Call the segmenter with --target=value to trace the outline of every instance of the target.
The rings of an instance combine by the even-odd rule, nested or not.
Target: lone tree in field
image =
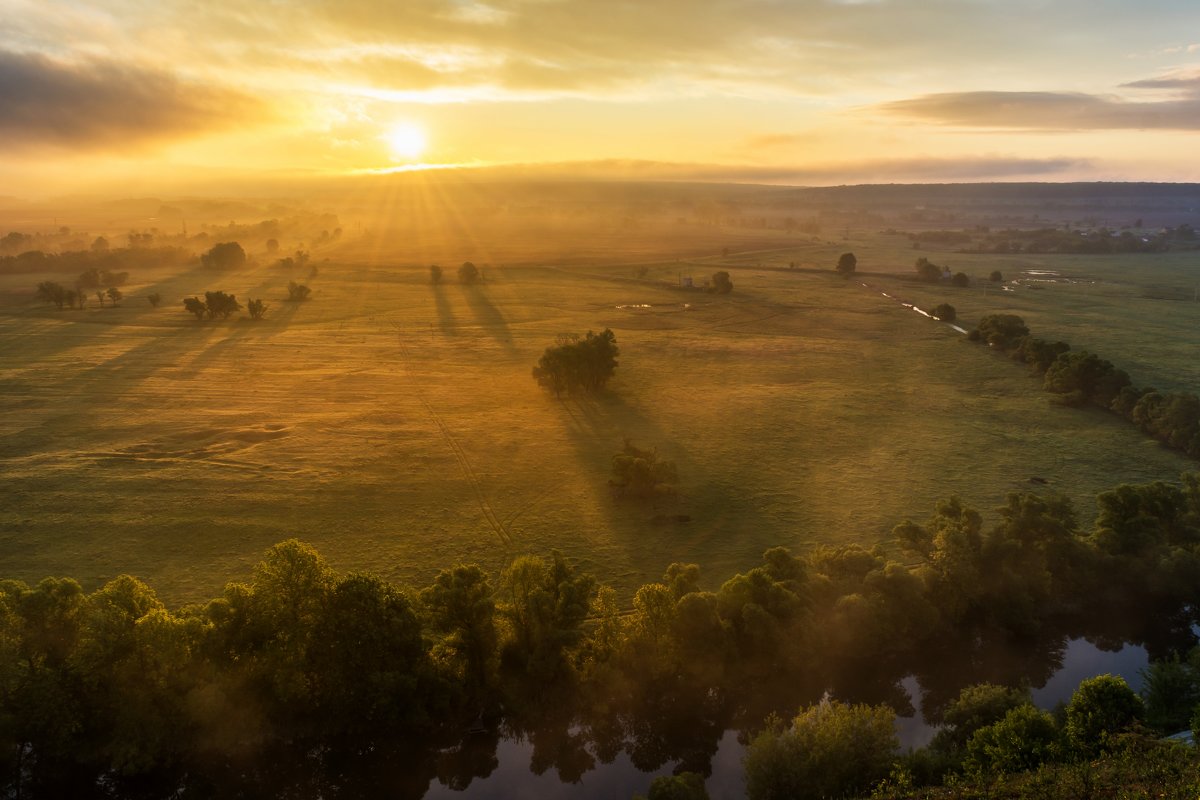
[[[999,270],[995,270],[990,273],[989,280],[994,283],[999,283],[1003,282],[1003,278],[1002,274]]]
[[[220,269],[235,269],[243,267],[246,262],[246,254],[240,243],[236,242],[217,243],[200,257],[202,265],[207,268]]]
[[[719,294],[729,294],[733,288],[733,284],[727,271],[719,271],[713,274],[711,281],[712,291]]]
[[[155,292],[147,296],[148,301],[152,307],[156,308],[160,305],[162,297],[160,293]]]
[[[477,283],[481,277],[478,268],[471,262],[467,261],[462,264],[458,270],[458,277],[461,284],[470,285]]]
[[[616,358],[619,353],[613,332],[608,328],[601,335],[589,331],[583,339],[574,334],[560,336],[555,346],[547,348],[532,371],[533,376],[540,386],[560,397],[564,394],[580,392],[594,393],[602,390],[618,365]]]
[[[956,310],[951,304],[943,303],[936,306],[933,310],[932,315],[945,322],[954,322],[956,319]]]
[[[290,281],[288,285],[288,300],[292,302],[301,302],[307,300],[312,290],[306,285],[299,284],[294,281]]]
[[[941,267],[933,263],[923,256],[915,261],[915,268],[920,280],[928,282],[937,282],[941,279],[943,271]]]
[[[642,500],[655,500],[675,494],[675,486],[678,481],[678,472],[674,462],[659,459],[656,451],[638,449],[629,439],[625,439],[622,450],[613,456],[611,471],[610,486],[622,495],[630,496]]]
[[[967,288],[970,284],[970,279],[964,272],[958,272],[953,275],[951,281],[952,285],[959,288]]]
[[[429,270],[430,278],[430,283],[435,286],[441,283],[443,276],[443,271],[441,267],[435,264],[430,266]]]
[[[848,252],[841,255],[838,260],[836,267],[836,271],[841,275],[848,276],[856,271],[857,263],[857,259],[854,254]]]
[[[262,319],[267,308],[267,304],[261,299],[253,299],[248,300],[246,308],[252,320],[258,320]]]

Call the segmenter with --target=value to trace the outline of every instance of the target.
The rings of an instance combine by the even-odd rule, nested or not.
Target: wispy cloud
[[[143,69],[94,58],[73,62],[60,61],[38,54],[0,51],[0,142],[7,147],[53,147],[123,149],[138,147],[157,139],[186,137],[233,124],[253,105],[247,98],[228,90],[186,84],[167,73]]]

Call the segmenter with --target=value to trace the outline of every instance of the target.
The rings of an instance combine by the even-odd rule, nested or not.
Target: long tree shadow
[[[456,320],[445,293],[444,287],[440,284],[436,284],[432,287],[439,321],[439,326],[443,335],[448,336],[452,336],[456,334]]]
[[[477,322],[496,342],[504,348],[509,355],[517,355],[519,351],[513,344],[512,334],[504,314],[491,302],[483,286],[462,286],[462,291]]]

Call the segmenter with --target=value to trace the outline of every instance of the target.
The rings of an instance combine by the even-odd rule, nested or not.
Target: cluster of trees
[[[733,284],[727,271],[718,271],[713,274],[710,286],[710,291],[720,294],[728,294],[732,292]]]
[[[206,268],[226,270],[227,269],[239,269],[245,266],[246,260],[246,253],[239,242],[223,242],[214,245],[200,256],[200,263]]]
[[[289,281],[288,288],[288,301],[293,302],[302,302],[308,300],[311,294],[311,290],[309,286],[292,281]]]
[[[84,288],[68,289],[55,281],[41,281],[36,288],[36,296],[43,301],[53,304],[60,310],[65,307],[82,309],[86,307],[88,294]],[[115,286],[110,286],[106,289],[96,289],[95,294],[98,301],[103,308],[106,297],[115,306],[125,295]]]
[[[1197,245],[1196,231],[1189,225],[1184,224],[1175,228],[1167,228],[1154,232],[1126,230],[1115,231],[1106,227],[1085,230],[1048,228],[991,230],[985,227],[958,231],[952,230],[925,231],[907,234],[916,248],[929,245],[955,248],[960,252],[1009,254],[1014,253],[1044,254],[1050,253],[1088,254],[1155,253],[1175,249],[1191,249]]]
[[[935,264],[924,257],[916,259],[915,268],[919,280],[927,282],[938,282],[944,279],[949,269]],[[956,287],[964,288],[970,285],[970,279],[966,274],[960,271],[949,276],[950,284]]]
[[[1128,374],[1111,363],[1088,351],[1072,351],[1069,344],[1061,341],[1051,342],[1033,337],[1022,319],[1015,314],[986,315],[968,335],[970,341],[984,342],[1026,364],[1037,374],[1042,375],[1045,390],[1052,393],[1054,402],[1070,406],[1095,405],[1118,414],[1161,442],[1194,458],[1200,458],[1200,397],[1190,392],[1161,392],[1153,388],[1136,388]]]
[[[547,348],[532,371],[532,375],[539,385],[556,396],[580,392],[594,393],[603,389],[618,365],[617,357],[619,353],[614,333],[608,328],[598,335],[590,331],[582,338],[575,334],[563,334],[558,337],[554,346]]]
[[[195,255],[186,249],[177,247],[149,247],[109,248],[106,240],[102,248],[68,251],[56,253],[39,250],[26,251],[15,255],[0,256],[0,274],[31,273],[87,274],[95,270],[98,275],[108,274],[111,280],[100,282],[99,287],[123,284],[119,281],[111,281],[112,276],[118,276],[130,268],[154,268],[166,265],[183,265],[194,261]]]
[[[186,311],[195,315],[198,320],[219,318],[224,320],[243,308],[234,295],[219,291],[206,291],[204,301],[196,296],[184,299],[183,304]],[[249,301],[253,303],[261,301]],[[265,311],[264,305],[261,311]]]
[[[827,688],[837,697],[881,695],[903,709],[900,678],[917,674],[927,717],[950,724],[936,757],[910,763],[910,780],[932,781],[971,770],[1011,769],[1090,752],[1141,712],[1120,687],[1102,681],[1064,721],[1048,721],[1017,696],[988,689],[960,695],[976,668],[994,669],[996,650],[1030,642],[1048,672],[1009,679],[1043,681],[1060,655],[1063,631],[1085,632],[1131,608],[1140,624],[1171,629],[1174,640],[1195,645],[1192,625],[1200,604],[1200,475],[1179,485],[1124,486],[1102,495],[1095,528],[1083,531],[1066,499],[1012,493],[989,530],[978,513],[952,498],[939,504],[928,523],[903,522],[895,531],[909,566],[880,548],[823,547],[800,558],[779,547],[765,552],[761,564],[709,590],[695,564],[670,564],[661,580],[641,586],[624,612],[614,591],[557,555],[517,557],[496,580],[477,565],[460,565],[441,571],[429,586],[417,591],[362,574],[336,575],[312,548],[292,540],[270,549],[247,583],[233,583],[215,600],[170,612],[146,585],[125,575],[88,594],[70,579],[0,583],[0,763],[11,791],[23,781],[45,796],[64,796],[63,781],[89,786],[133,776],[166,775],[167,785],[284,745],[309,755],[340,747],[365,753],[396,739],[442,750],[482,714],[487,729],[503,707],[508,730],[531,730],[539,772],[553,765],[569,780],[626,749],[642,770],[678,761],[680,771],[706,773],[724,730],[761,731],[747,760],[751,797],[773,797],[798,774],[811,786],[794,797],[853,792],[896,758],[886,711],[829,702],[804,711],[787,726],[761,722],[767,710],[802,707]],[[836,758],[825,771],[803,766],[849,743],[860,742],[849,767]]]
[[[839,258],[835,267],[836,272],[844,276],[847,276],[854,273],[857,267],[857,257],[852,253],[848,252],[842,254]]]

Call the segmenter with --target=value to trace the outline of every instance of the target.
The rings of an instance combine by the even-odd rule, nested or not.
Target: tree
[[[235,296],[221,291],[206,291],[205,296],[205,305],[209,318],[215,318],[228,319],[231,314],[242,309],[241,304],[237,302]]]
[[[753,800],[779,800],[857,796],[887,776],[899,748],[894,726],[896,713],[886,706],[851,705],[827,699],[802,711],[786,728],[777,720],[749,744],[744,760],[747,796]]]
[[[498,636],[495,624],[495,604],[491,585],[483,569],[477,565],[461,565],[439,572],[431,586],[421,592],[421,602],[428,614],[432,629],[444,637],[435,649],[435,657],[440,651],[460,668],[470,689],[477,695],[492,682]]]
[[[694,772],[683,772],[676,775],[665,775],[654,778],[650,785],[647,796],[635,795],[635,800],[709,800],[703,776]]]
[[[288,301],[293,302],[301,302],[308,299],[312,290],[306,285],[299,284],[294,281],[290,281],[288,285]]]
[[[639,449],[627,438],[621,451],[612,457],[610,485],[618,489],[623,494],[627,494],[639,499],[655,499],[674,494],[678,476],[676,463],[659,459],[656,451]]]
[[[430,266],[429,270],[430,278],[430,283],[435,286],[441,283],[443,276],[443,271],[441,267],[435,264]]]
[[[983,317],[969,335],[970,341],[982,341],[990,345],[1006,351],[1018,346],[1023,338],[1029,335],[1029,330],[1020,316],[1009,314],[994,314]]]
[[[43,281],[37,285],[36,291],[37,297],[47,302],[55,305],[60,311],[67,301],[67,290],[58,283],[51,281]]]
[[[277,253],[280,247],[278,240],[274,238],[270,238],[265,242],[266,251],[269,255],[273,255]]]
[[[855,272],[857,265],[857,259],[854,254],[848,252],[841,255],[838,260],[836,266],[836,271],[840,274],[847,276]]]
[[[1123,678],[1106,674],[1080,682],[1066,710],[1066,735],[1072,746],[1082,755],[1091,756],[1106,749],[1110,738],[1115,734],[1127,729],[1142,719],[1145,710],[1140,697],[1132,691]]]
[[[933,310],[932,315],[945,322],[954,322],[956,319],[956,310],[951,304],[943,303],[936,306]]]
[[[197,320],[201,320],[207,315],[207,307],[204,302],[197,297],[192,297],[183,299],[183,304],[186,311],[195,315]]]
[[[247,303],[247,310],[252,320],[258,320],[262,319],[267,308],[267,304],[261,299],[250,299]]]
[[[927,258],[921,257],[916,260],[915,267],[919,279],[926,282],[936,282],[941,279],[943,271],[941,267],[933,263]]]
[[[123,294],[116,286],[110,286],[105,293],[115,307],[122,298]]]
[[[148,295],[147,298],[148,301],[152,307],[156,308],[160,305],[162,297],[160,293],[156,292]]]
[[[204,267],[215,269],[237,269],[243,267],[246,262],[246,254],[239,242],[228,242],[217,244],[200,256],[201,262]]]
[[[514,635],[506,653],[522,674],[543,682],[554,681],[567,670],[565,652],[582,640],[581,625],[587,615],[596,583],[592,577],[568,566],[560,554],[554,551],[552,564],[536,556],[517,557],[504,572],[501,579],[503,602],[499,610],[510,621]]]
[[[951,284],[956,287],[961,288],[965,288],[969,286],[970,282],[969,278],[964,272],[958,272],[953,275],[951,279]]]
[[[994,283],[999,283],[1003,282],[1003,278],[1002,273],[998,270],[993,270],[989,276],[989,280]]]
[[[713,291],[720,294],[729,294],[733,288],[733,284],[727,271],[719,271],[713,274],[711,283]]]
[[[571,334],[559,337],[557,346],[547,348],[532,371],[532,375],[539,385],[558,396],[578,391],[594,393],[603,389],[618,365],[616,358],[619,354],[614,335],[610,329],[606,329],[600,335],[590,331],[581,340],[577,335]]]
[[[967,746],[966,766],[989,773],[1008,774],[1029,771],[1052,759],[1055,754],[1058,732],[1052,716],[1027,703],[1012,709],[1000,720],[976,731]]]
[[[98,236],[93,242],[91,246],[91,250],[96,253],[108,252],[110,246],[108,240],[102,236]]]
[[[473,263],[468,261],[463,263],[458,270],[458,276],[460,284],[469,285],[475,284],[479,280],[480,276],[479,270]]]

